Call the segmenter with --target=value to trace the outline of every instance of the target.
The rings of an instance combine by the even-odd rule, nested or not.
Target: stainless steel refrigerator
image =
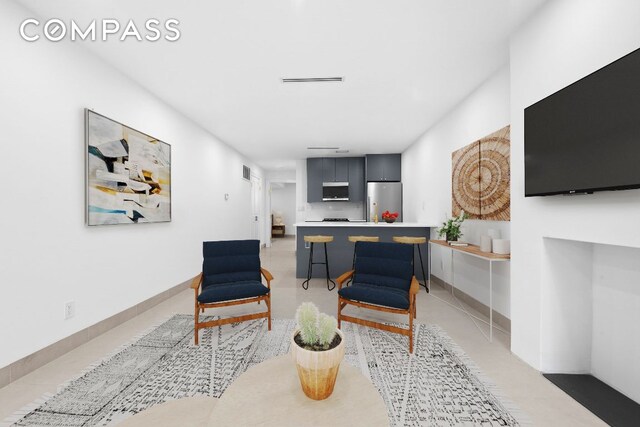
[[[382,222],[382,215],[383,211],[396,212],[399,214],[397,221],[403,222],[402,209],[402,183],[398,182],[369,182],[367,185],[367,221],[372,221],[377,208],[378,219]],[[376,208],[373,207],[375,202]]]

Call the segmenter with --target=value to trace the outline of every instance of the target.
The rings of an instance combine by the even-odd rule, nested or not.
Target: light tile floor
[[[526,413],[536,426],[605,426],[603,422],[545,379],[542,375],[511,354],[509,347],[509,336],[494,329],[494,342],[489,344],[466,314],[424,292],[418,294],[417,322],[439,325],[470,357],[480,368],[502,391],[504,395],[514,402]],[[58,385],[79,373],[90,364],[110,353],[145,330],[176,313],[193,313],[193,291],[189,289],[81,346],[0,390],[0,421],[25,405],[37,399],[45,393],[54,393]],[[272,247],[264,250],[261,257],[263,266],[271,271],[275,278],[272,284],[272,306],[274,318],[293,318],[297,306],[303,301],[314,301],[322,311],[335,315],[337,308],[337,291],[328,291],[324,280],[313,278],[307,291],[301,288],[302,279],[295,279],[295,242],[293,238],[274,239]],[[435,285],[432,289],[433,294],[456,305],[449,292]],[[247,311],[247,307],[229,307],[229,313]],[[355,309],[360,317],[366,317],[365,310]],[[390,316],[390,320],[407,321],[403,318]],[[380,320],[378,312],[372,316]]]

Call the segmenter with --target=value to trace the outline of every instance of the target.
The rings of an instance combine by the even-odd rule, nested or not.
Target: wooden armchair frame
[[[345,321],[355,323],[364,326],[371,327],[390,332],[401,334],[409,337],[409,352],[413,354],[413,321],[416,317],[416,297],[420,289],[420,285],[415,276],[413,275],[409,292],[409,308],[404,310],[355,301],[344,298],[339,295],[338,302],[338,328],[341,328],[341,321]],[[409,329],[402,328],[386,324],[354,317],[342,314],[342,310],[348,305],[353,305],[359,307],[388,313],[409,315]],[[338,291],[354,274],[355,270],[351,270],[343,274],[336,279],[338,286]]]
[[[205,328],[219,326],[231,323],[247,321],[262,318],[268,318],[268,330],[271,331],[271,301],[270,299],[271,293],[261,296],[242,299],[225,301],[213,303],[201,303],[197,300],[201,290],[203,275],[201,272],[192,281],[191,287],[195,292],[194,339],[195,345],[199,345],[199,330]],[[199,322],[199,314],[207,308],[211,308],[232,306],[257,302],[258,304],[262,301],[266,301],[267,311],[239,316],[226,318],[204,322]],[[260,272],[267,282],[267,287],[270,291],[270,282],[274,279],[269,271],[264,268],[260,268]]]

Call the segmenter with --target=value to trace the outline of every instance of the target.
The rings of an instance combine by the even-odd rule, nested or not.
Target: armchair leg
[[[411,304],[409,312],[409,351],[411,355],[413,352],[413,319],[415,318],[416,312],[415,301],[415,296],[411,300]]]
[[[272,328],[271,322],[272,324],[271,313],[271,308],[270,293],[266,301],[268,316],[268,330],[271,331],[271,326]]]
[[[338,304],[337,321],[338,329],[341,329],[341,310],[342,306],[341,305],[341,301],[339,297],[338,299]]]
[[[409,317],[409,351],[411,355],[413,352],[413,317],[410,312]]]
[[[195,304],[194,326],[194,341],[195,345],[199,345],[199,327],[198,329],[199,323],[199,318],[200,308],[198,305],[197,300]]]

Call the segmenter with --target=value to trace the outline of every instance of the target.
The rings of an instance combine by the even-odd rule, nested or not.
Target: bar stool
[[[303,289],[308,290],[308,283],[312,276],[312,268],[314,264],[324,264],[326,268],[326,273],[327,287],[330,291],[334,289],[336,285],[334,281],[330,279],[329,270],[329,266],[327,250],[327,243],[334,241],[334,236],[321,235],[312,235],[308,236],[304,236],[304,241],[310,243],[310,250],[307,279],[302,283]],[[320,243],[324,244],[325,262],[313,262],[314,243]],[[329,282],[330,282],[334,285],[330,287]]]
[[[426,237],[399,236],[394,236],[393,241],[397,243],[410,244],[414,245],[414,248],[417,247],[420,260],[421,268],[423,276],[424,283],[423,285],[428,293],[429,291],[427,284],[427,277],[425,273],[423,261],[420,248],[420,244],[424,244],[428,241]],[[414,275],[415,273],[415,264],[413,267]]]
[[[351,242],[355,243],[360,241],[361,242],[379,242],[380,238],[377,236],[369,236],[355,235],[352,235],[348,236],[348,241]],[[355,244],[354,247],[352,266],[352,270],[356,269],[355,268],[356,253],[355,252]],[[348,286],[351,282],[353,278],[352,276],[346,284]]]

